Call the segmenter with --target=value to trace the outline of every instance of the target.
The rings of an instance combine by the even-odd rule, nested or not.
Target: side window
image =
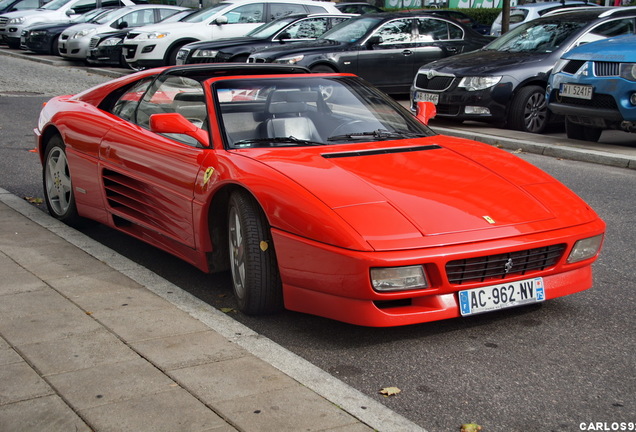
[[[154,23],[154,10],[140,10],[128,14],[122,17],[112,24],[111,27],[115,28],[136,27],[140,26]]]
[[[97,5],[95,0],[81,0],[73,4],[72,8],[75,14],[83,14],[92,10],[96,9]],[[105,6],[105,3],[102,3],[103,6]]]
[[[17,3],[12,6],[11,11],[23,10],[34,9],[35,9],[41,6],[40,5],[39,0],[24,0],[22,1]]]
[[[175,14],[180,11],[173,9],[160,9],[158,10],[159,14],[159,21],[163,20],[166,18],[171,16]]]
[[[140,101],[136,114],[136,122],[139,126],[149,129],[150,118],[153,114],[166,113],[179,113],[197,127],[206,128],[208,115],[201,84],[196,80],[186,77],[167,75],[163,79],[155,81]],[[196,140],[184,134],[165,134],[170,138],[186,144],[195,146],[199,145]]]
[[[442,21],[437,19],[427,18],[419,18],[417,22],[417,42],[428,42],[440,40],[447,40],[450,38],[449,33],[449,29],[459,30],[460,34],[460,39],[462,33],[458,26],[450,25],[445,21]],[[455,35],[457,34],[455,30]]]
[[[635,29],[633,18],[628,18],[624,19],[618,19],[605,22],[597,26],[577,40],[576,45],[604,39],[610,37],[634,33]]]
[[[305,6],[308,8],[310,14],[322,13],[326,13],[327,11],[326,9],[320,6],[308,5]]]
[[[285,30],[291,37],[291,39],[312,39],[318,37],[328,30],[328,18],[308,18],[292,25]]]
[[[254,3],[256,4],[251,4],[239,6],[223,15],[228,18],[228,24],[241,23],[261,23],[265,22],[264,17],[264,4],[260,3]]]
[[[382,40],[380,46],[411,43],[413,39],[412,28],[412,19],[397,19],[384,24],[374,35],[382,37]]]
[[[125,120],[135,123],[135,113],[140,101],[148,87],[154,78],[152,77],[140,81],[131,87],[117,99],[113,105],[112,109],[110,109],[111,113],[124,119]]]
[[[272,21],[279,18],[290,14],[299,13],[306,13],[306,9],[302,5],[289,3],[269,3],[269,14],[268,21]]]

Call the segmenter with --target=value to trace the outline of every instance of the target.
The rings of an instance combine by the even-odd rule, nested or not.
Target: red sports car
[[[35,132],[42,165],[46,203],[52,216],[71,224],[84,217],[96,220],[170,252],[206,272],[231,270],[234,292],[241,310],[248,314],[271,313],[285,308],[365,326],[395,326],[463,316],[542,301],[587,289],[592,285],[592,264],[600,250],[606,225],[588,205],[554,178],[509,153],[478,142],[436,134],[426,126],[426,104],[416,116],[356,76],[345,74],[309,74],[301,68],[281,65],[215,64],[154,69],[132,74],[73,96],[54,97],[43,109]]]

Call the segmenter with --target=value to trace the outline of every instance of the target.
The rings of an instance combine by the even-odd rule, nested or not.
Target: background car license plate
[[[540,302],[545,300],[545,295],[543,282],[542,278],[530,279],[462,291],[459,292],[460,310],[462,316],[470,315],[532,303]]]
[[[580,85],[576,84],[562,83],[560,86],[559,93],[561,96],[565,96],[570,97],[582,99],[591,100],[593,92],[593,87],[588,85]]]
[[[439,94],[421,92],[417,92],[417,101],[426,102],[431,102],[436,105],[438,104],[439,100]]]

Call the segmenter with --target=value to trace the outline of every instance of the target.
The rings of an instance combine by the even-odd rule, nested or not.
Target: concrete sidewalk
[[[161,278],[52,218],[40,210],[0,188],[0,387],[0,432],[21,431],[153,431],[326,431],[351,432],[376,430],[395,431],[415,431],[423,429],[214,309]]]

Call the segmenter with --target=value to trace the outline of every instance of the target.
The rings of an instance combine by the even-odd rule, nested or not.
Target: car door
[[[150,80],[140,82],[119,98],[111,112],[126,121],[113,128],[103,137],[99,151],[101,174],[107,210],[113,215],[113,224],[125,230],[130,221],[160,234],[168,247],[172,241],[191,248],[196,248],[193,223],[193,202],[194,190],[204,147],[184,134],[168,136],[149,131],[149,119],[152,114],[167,112],[181,112],[194,123],[196,117],[207,117],[207,109],[203,100],[203,89],[197,81],[184,77],[166,75],[154,81]],[[198,118],[197,122],[201,127],[208,118]]]
[[[369,36],[363,42],[358,53],[358,59],[357,74],[379,87],[389,87],[406,83],[412,81],[412,74],[414,57],[413,56],[415,45],[414,22],[413,18],[399,18],[384,23]],[[370,43],[375,39],[377,43]]]

